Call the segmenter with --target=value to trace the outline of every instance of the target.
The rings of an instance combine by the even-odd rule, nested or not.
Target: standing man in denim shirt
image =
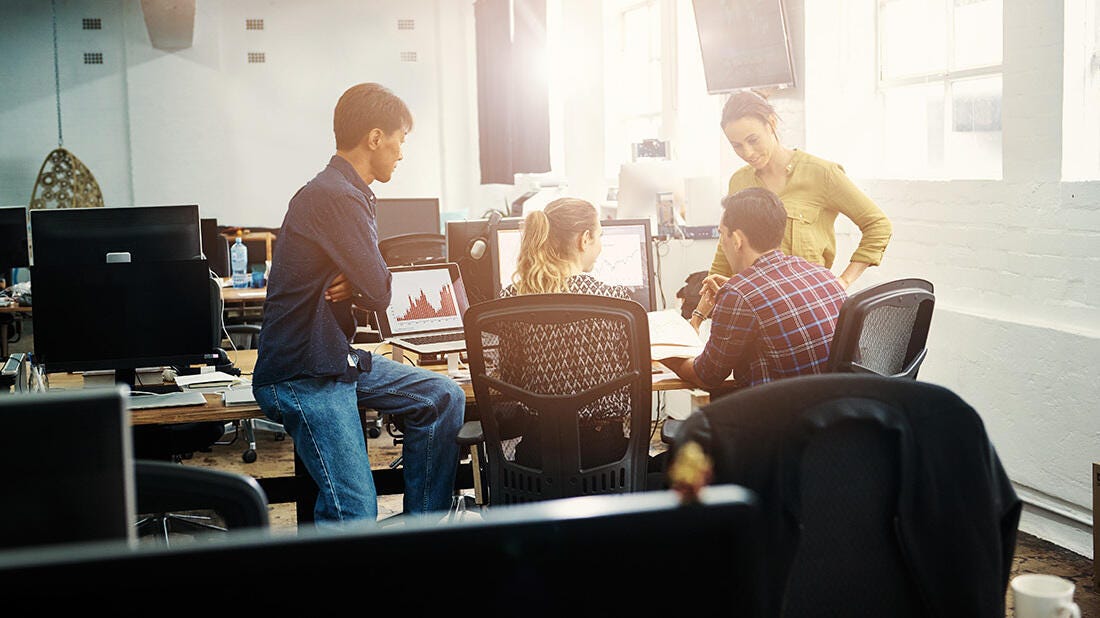
[[[366,83],[351,87],[340,98],[333,113],[336,149],[327,166],[292,197],[281,228],[271,269],[253,383],[256,400],[267,417],[284,425],[294,442],[295,450],[320,490],[314,510],[317,524],[377,519],[377,498],[357,404],[404,418],[403,464],[405,485],[404,512],[411,514],[445,510],[450,507],[459,454],[456,437],[463,420],[465,401],[463,390],[450,378],[351,347],[356,325],[351,304],[370,310],[384,310],[391,298],[391,276],[378,249],[375,196],[369,186],[373,181],[388,182],[402,154],[402,146],[413,120],[405,103],[382,85]]]

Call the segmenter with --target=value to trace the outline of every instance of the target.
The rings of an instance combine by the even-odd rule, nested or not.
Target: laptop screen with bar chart
[[[457,263],[438,263],[413,266],[392,267],[391,302],[384,311],[375,312],[382,336],[392,344],[422,354],[465,350],[463,316],[469,305]]]

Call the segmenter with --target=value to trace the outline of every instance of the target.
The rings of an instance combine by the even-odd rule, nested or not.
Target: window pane
[[[993,179],[1001,178],[1001,116],[1002,78],[997,76],[957,81],[950,85],[952,117],[951,127],[946,136],[947,168],[953,177]]]
[[[932,178],[941,177],[943,168],[944,132],[943,85],[939,83],[894,88],[883,92],[883,132],[884,154],[882,175],[888,177],[903,178]]]
[[[954,40],[953,69],[962,69],[1001,64],[1003,55],[1003,35],[1002,31],[1003,13],[1002,0],[954,0]]]
[[[879,0],[880,71],[882,79],[890,79],[925,73],[939,73],[946,70],[946,6],[943,0]]]

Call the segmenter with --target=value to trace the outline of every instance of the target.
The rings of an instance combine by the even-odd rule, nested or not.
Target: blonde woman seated
[[[547,293],[591,294],[627,299],[628,291],[623,286],[606,284],[589,275],[602,249],[602,229],[596,208],[589,202],[574,198],[559,198],[540,211],[530,212],[523,222],[520,252],[512,284],[502,290],[501,297]],[[501,342],[501,353],[508,361],[501,364],[507,381],[523,385],[533,392],[561,394],[579,392],[603,382],[608,375],[614,375],[628,363],[625,330],[617,324],[588,321],[558,326],[532,326]],[[586,468],[616,461],[625,454],[628,440],[629,396],[625,389],[601,398],[580,410],[581,463]],[[529,419],[520,423],[522,438],[516,446],[515,462],[537,468],[540,462],[538,424]],[[563,340],[570,345],[550,345]]]

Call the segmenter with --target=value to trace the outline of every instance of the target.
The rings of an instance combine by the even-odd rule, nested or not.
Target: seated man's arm
[[[695,370],[694,365],[696,358],[672,358],[661,360],[663,364],[679,376],[682,380],[700,388],[707,388],[710,386],[702,382]]]
[[[745,358],[753,349],[752,343],[759,333],[755,313],[740,293],[723,287],[712,312],[712,323],[710,335],[701,355],[690,359],[671,359],[665,364],[683,380],[701,388],[712,388],[718,386],[728,378],[735,367],[744,367],[748,365]]]

